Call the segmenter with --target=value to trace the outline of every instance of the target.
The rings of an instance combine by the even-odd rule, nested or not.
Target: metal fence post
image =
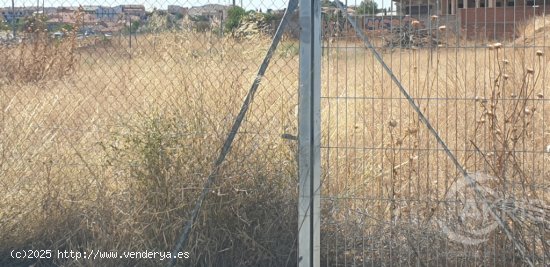
[[[13,40],[15,40],[16,36],[16,24],[15,13],[16,15],[15,8],[14,0],[11,1],[12,7],[12,11],[11,20],[13,35]]]
[[[320,136],[320,98],[321,70],[320,66],[321,60],[321,22],[320,1],[314,0],[300,0],[299,7],[301,32],[300,37],[300,77],[299,100],[299,157],[298,161],[299,167],[299,221],[298,258],[299,266],[320,266]]]

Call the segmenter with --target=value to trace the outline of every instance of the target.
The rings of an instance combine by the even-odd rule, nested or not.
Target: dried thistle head
[[[390,124],[388,125],[392,128],[395,128],[397,125],[397,121],[396,121],[393,119],[391,119],[388,124]]]
[[[537,50],[536,53],[537,57],[538,55],[539,57],[544,55],[543,51],[539,50]]]
[[[534,73],[534,69],[529,67],[527,67],[526,70],[528,74],[533,74]]]
[[[538,93],[537,96],[539,99],[543,99],[544,97],[543,93]]]
[[[439,27],[440,32],[441,31],[445,31],[446,30],[446,26],[444,25],[443,25]]]
[[[409,128],[408,130],[408,134],[416,134],[418,132],[418,128]]]

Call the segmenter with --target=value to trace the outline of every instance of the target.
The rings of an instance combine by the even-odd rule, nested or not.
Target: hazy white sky
[[[36,6],[38,1],[42,4],[43,1],[45,6],[67,6],[90,5],[95,5],[114,6],[122,4],[143,4],[147,9],[151,9],[154,7],[164,9],[169,5],[177,5],[190,7],[193,6],[198,6],[206,4],[222,4],[226,5],[231,4],[233,0],[14,0],[15,2],[15,6]],[[269,8],[274,9],[281,9],[286,7],[288,0],[235,0],[237,5],[241,5],[242,4],[245,9],[257,9],[261,8],[264,11]],[[389,0],[375,0],[378,4],[379,7],[385,7],[390,5],[391,1]],[[0,0],[0,7],[6,7],[11,6],[11,0]],[[360,4],[361,0],[347,0],[349,6]],[[342,2],[346,2],[346,0],[341,0]]]

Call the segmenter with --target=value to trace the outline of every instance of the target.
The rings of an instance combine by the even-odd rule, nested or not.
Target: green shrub
[[[378,5],[375,1],[369,0],[363,0],[357,9],[357,13],[360,14],[373,14],[377,13],[378,9]]]
[[[243,8],[235,6],[235,7],[230,8],[228,11],[228,17],[225,24],[226,31],[230,32],[237,28],[240,24],[242,19],[246,14],[246,12]]]

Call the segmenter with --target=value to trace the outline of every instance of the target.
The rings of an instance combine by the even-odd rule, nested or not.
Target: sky
[[[90,5],[114,6],[124,4],[143,4],[147,10],[151,10],[155,7],[161,9],[165,9],[169,5],[178,5],[186,7],[199,6],[206,4],[219,4],[228,5],[232,4],[232,0],[15,0],[15,6],[24,6],[28,7],[37,5],[37,1],[40,1],[41,6],[43,1],[45,6],[67,6]],[[288,0],[235,0],[237,5],[241,5],[248,10],[262,9],[264,11],[268,9],[282,9],[286,7]],[[375,0],[378,4],[379,7],[387,7],[391,4],[390,0]],[[6,7],[11,6],[11,0],[0,0],[0,7]],[[359,5],[362,0],[347,0],[348,5]],[[340,1],[345,2],[346,0],[342,0]]]

